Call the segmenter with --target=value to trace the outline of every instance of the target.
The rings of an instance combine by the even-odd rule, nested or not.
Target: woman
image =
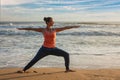
[[[53,19],[51,18],[53,17],[45,17],[44,20],[46,24],[46,28],[17,28],[20,30],[30,30],[38,32],[41,32],[43,34],[44,38],[44,42],[42,46],[39,50],[35,57],[27,64],[21,72],[24,72],[34,65],[36,62],[46,56],[51,55],[59,56],[64,57],[66,70],[65,72],[73,72],[73,70],[70,70],[69,67],[69,54],[66,52],[54,46],[56,46],[56,33],[61,31],[73,28],[77,28],[80,26],[70,26],[59,28],[52,28],[52,27],[54,23]]]

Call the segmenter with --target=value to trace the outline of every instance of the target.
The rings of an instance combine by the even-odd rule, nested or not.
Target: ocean
[[[72,29],[60,32],[61,33],[57,33],[56,47],[57,47],[66,51],[70,54],[70,67],[75,68],[90,69],[97,68],[95,69],[104,68],[120,68],[120,24],[116,24],[112,23],[113,24],[97,23],[89,23],[69,22],[56,22],[53,27],[60,27],[77,25],[81,27],[73,29]],[[40,47],[42,46],[43,42],[43,37],[41,33],[32,31],[18,30],[16,28],[30,27],[33,28],[44,27],[46,26],[44,22],[0,22],[0,68],[20,67],[24,67],[36,54]],[[36,63],[33,67],[37,68],[44,67],[60,67],[64,68],[64,59],[61,57],[51,56],[51,55],[42,59]]]

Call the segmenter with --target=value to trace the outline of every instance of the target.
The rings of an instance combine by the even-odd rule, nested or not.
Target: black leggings
[[[24,71],[25,71],[31,67],[39,60],[46,56],[51,55],[60,56],[64,57],[66,70],[69,70],[69,54],[66,52],[62,50],[55,47],[56,48],[47,48],[42,46],[39,50],[35,57],[27,64],[23,70]]]

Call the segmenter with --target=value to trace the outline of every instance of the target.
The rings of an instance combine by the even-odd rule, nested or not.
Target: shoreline
[[[16,72],[23,69],[21,68],[3,68],[1,69],[0,70],[0,80],[119,80],[120,78],[120,69],[111,69],[113,68],[109,69],[111,68],[105,69],[79,69],[73,68],[73,70],[77,71],[75,72],[71,72],[65,73],[64,71],[66,70],[63,68],[31,68],[27,71],[29,72],[23,73],[18,73]],[[35,71],[37,72],[34,72]]]

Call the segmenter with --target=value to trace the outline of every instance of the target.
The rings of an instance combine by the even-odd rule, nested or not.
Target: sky
[[[1,7],[0,8],[0,20],[3,21],[42,21],[44,17],[54,17],[52,18],[56,21],[79,22],[112,22],[120,22],[120,0],[0,0]]]

